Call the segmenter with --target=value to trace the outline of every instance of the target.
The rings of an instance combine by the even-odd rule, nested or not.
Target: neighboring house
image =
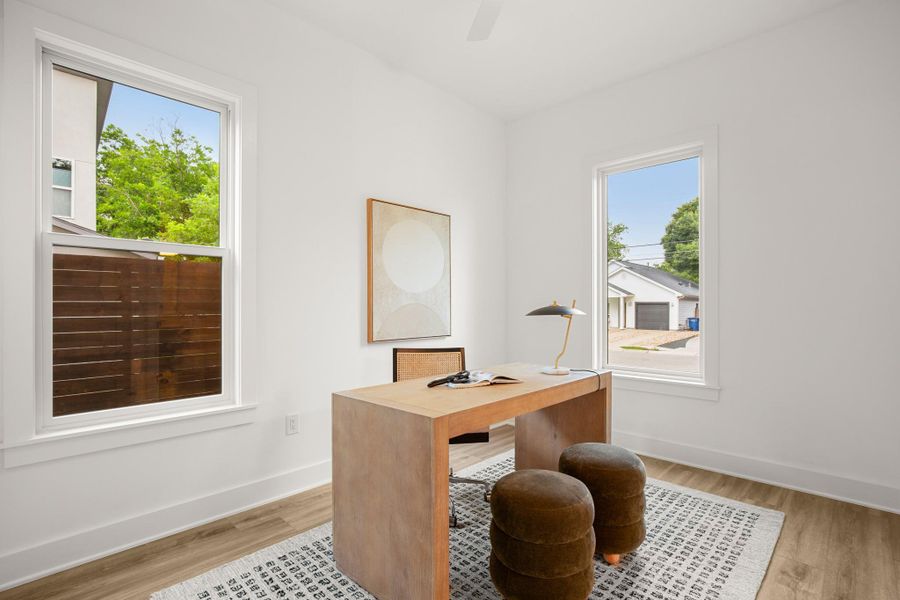
[[[52,92],[54,109],[52,135],[52,232],[107,237],[96,231],[96,161],[100,138],[105,122],[113,85],[111,81],[55,66],[53,71]],[[54,252],[58,254],[83,255],[102,257],[140,258],[152,260],[162,259],[157,253],[91,248],[57,246]]]
[[[695,283],[658,268],[622,260],[617,260],[609,262],[608,273],[608,327],[660,330],[674,330],[686,328],[688,317],[699,317],[699,286]]]
[[[112,82],[56,67],[53,72],[53,94],[54,116],[52,148],[52,232],[82,235],[104,236],[96,231],[96,158],[101,133],[103,129],[112,89]],[[55,253],[113,257],[158,259],[154,253],[59,246]]]
[[[52,215],[91,231],[96,230],[96,158],[99,141],[106,115],[112,88],[112,82],[56,67],[53,72],[52,90],[54,113],[52,148],[52,206]]]

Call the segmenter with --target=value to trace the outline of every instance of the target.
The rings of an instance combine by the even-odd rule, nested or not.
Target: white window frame
[[[57,156],[51,157],[51,161],[55,161],[59,160],[68,162],[70,166],[70,186],[61,186],[56,184],[52,184],[52,189],[59,189],[68,191],[70,200],[70,210],[68,215],[60,215],[52,214],[52,190],[50,199],[51,211],[52,216],[58,217],[68,220],[75,220],[75,200],[74,196],[75,180],[75,161],[70,159]],[[52,167],[51,169],[51,183],[52,181]]]
[[[17,197],[24,201],[0,203],[0,222],[19,224],[0,238],[0,271],[7,285],[0,286],[0,386],[0,457],[3,467],[13,467],[249,424],[256,420],[258,379],[256,296],[257,90],[253,85],[185,60],[19,3],[7,4],[0,26],[5,41],[2,55],[0,121],[4,134],[0,138],[0,187],[3,197]],[[221,164],[227,162],[232,176],[222,183],[233,187],[227,193],[235,218],[225,231],[234,237],[225,246],[231,258],[233,284],[228,284],[234,330],[232,351],[222,347],[233,358],[231,384],[225,403],[213,406],[168,404],[178,410],[149,414],[132,413],[128,419],[117,412],[115,421],[75,424],[59,429],[44,429],[40,412],[45,376],[44,358],[46,318],[43,304],[50,272],[41,261],[49,238],[69,243],[78,236],[54,238],[47,233],[42,195],[49,186],[50,172],[42,148],[50,143],[43,139],[44,49],[91,64],[105,65],[112,79],[128,83],[127,73],[139,78],[138,86],[183,99],[178,89],[194,98],[214,98],[230,107],[229,144],[222,144]],[[178,252],[213,255],[209,248],[174,245]],[[92,246],[103,246],[105,237],[84,238]],[[127,241],[126,248],[139,248],[139,241]]]
[[[38,370],[37,432],[71,430],[86,426],[129,421],[145,417],[178,414],[199,409],[235,406],[239,404],[235,390],[235,300],[237,296],[233,262],[234,232],[234,187],[231,183],[234,170],[234,106],[230,99],[207,90],[201,91],[158,73],[148,73],[146,69],[128,68],[52,44],[41,44],[41,137],[40,141],[41,171],[41,256],[38,262],[38,328],[40,360]],[[53,321],[52,304],[52,257],[54,247],[70,247],[90,249],[108,249],[157,253],[162,252],[193,256],[209,256],[222,260],[222,390],[220,394],[59,416],[53,416],[52,381]],[[218,246],[205,246],[155,241],[135,240],[52,232],[52,72],[55,65],[92,75],[216,111],[220,116],[220,213]]]
[[[593,221],[592,261],[594,268],[592,335],[593,365],[597,368],[612,370],[618,388],[711,400],[717,400],[719,387],[718,332],[718,214],[717,175],[717,132],[713,127],[609,152],[592,159]],[[699,374],[614,365],[608,363],[608,326],[607,322],[608,284],[607,227],[608,216],[607,180],[610,175],[696,157],[699,158],[700,236],[700,306],[702,327]]]

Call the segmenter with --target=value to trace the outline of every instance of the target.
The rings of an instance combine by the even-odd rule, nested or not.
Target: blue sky
[[[157,137],[160,125],[175,124],[187,135],[193,135],[204,145],[213,148],[213,159],[218,162],[219,140],[219,113],[124,85],[114,83],[106,118],[105,125],[115,124],[131,136],[140,133],[148,137]]]
[[[608,219],[614,223],[625,223],[629,230],[621,237],[627,245],[654,244],[659,243],[671,216],[677,207],[699,195],[699,158],[693,158],[611,175],[607,181],[608,205]],[[660,263],[663,252],[661,245],[626,249],[628,259],[645,264],[649,261],[640,258],[654,258],[648,263],[655,264]]]

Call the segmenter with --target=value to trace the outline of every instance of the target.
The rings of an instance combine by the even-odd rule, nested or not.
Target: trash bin
[[[700,319],[696,317],[690,317],[692,318],[687,318],[687,322],[688,326],[691,331],[699,331],[699,325]]]

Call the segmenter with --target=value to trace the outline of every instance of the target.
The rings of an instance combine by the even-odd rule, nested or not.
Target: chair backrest
[[[465,370],[465,353],[462,347],[454,348],[393,348],[393,382],[417,378],[444,375]]]

